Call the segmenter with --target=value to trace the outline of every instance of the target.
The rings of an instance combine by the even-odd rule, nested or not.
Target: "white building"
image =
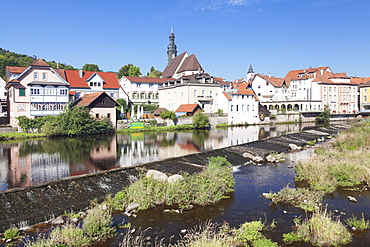
[[[228,124],[246,124],[244,123],[252,124],[256,124],[261,122],[259,121],[264,121],[264,117],[261,113],[261,120],[260,117],[259,101],[252,89],[253,88],[248,87],[248,83],[233,83],[232,88],[227,90],[220,93],[219,101],[219,105],[223,112],[228,114]]]
[[[119,98],[125,99],[127,103],[131,102],[135,104],[139,104],[150,103],[159,104],[159,93],[158,89],[167,78],[142,77],[123,76],[119,81],[120,88],[119,93]]]
[[[4,79],[0,77],[0,117],[1,115],[6,109],[6,102],[7,96],[6,83]]]

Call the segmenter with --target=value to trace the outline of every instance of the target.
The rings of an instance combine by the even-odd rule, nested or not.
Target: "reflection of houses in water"
[[[91,147],[89,159],[82,162],[82,164],[74,163],[70,165],[70,170],[71,176],[80,175],[100,171],[112,169],[120,167],[117,161],[117,141],[114,136],[109,143],[101,144],[96,145]]]
[[[228,128],[228,145],[226,146],[230,146],[237,145],[254,141],[258,140],[260,126],[254,125],[256,126],[250,126],[243,128]]]
[[[147,136],[143,133],[139,133],[140,135],[134,134],[136,135],[117,135],[118,147],[121,150],[118,164],[121,167],[127,167],[139,164],[146,163],[158,160],[158,148],[154,144],[153,139],[150,138],[150,135]]]
[[[7,183],[8,175],[8,163],[10,146],[1,144],[3,145],[0,145],[0,191],[2,191],[8,189]]]
[[[8,188],[21,187],[28,186],[36,184],[59,179],[70,176],[68,164],[62,160],[60,156],[56,154],[40,153],[28,153],[23,156],[20,156],[19,151],[23,143],[18,143],[18,145],[10,148],[9,173]]]

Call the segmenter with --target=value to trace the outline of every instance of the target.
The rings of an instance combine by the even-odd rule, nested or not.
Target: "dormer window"
[[[44,72],[42,74],[42,80],[46,81],[47,79],[47,74],[48,73]]]

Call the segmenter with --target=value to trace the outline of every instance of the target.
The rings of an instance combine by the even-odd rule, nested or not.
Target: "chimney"
[[[82,78],[84,74],[84,73],[80,68],[79,73],[79,77]]]

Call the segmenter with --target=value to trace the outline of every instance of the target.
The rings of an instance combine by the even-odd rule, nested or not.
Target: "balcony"
[[[201,102],[212,102],[213,100],[212,96],[198,96],[198,101]]]

